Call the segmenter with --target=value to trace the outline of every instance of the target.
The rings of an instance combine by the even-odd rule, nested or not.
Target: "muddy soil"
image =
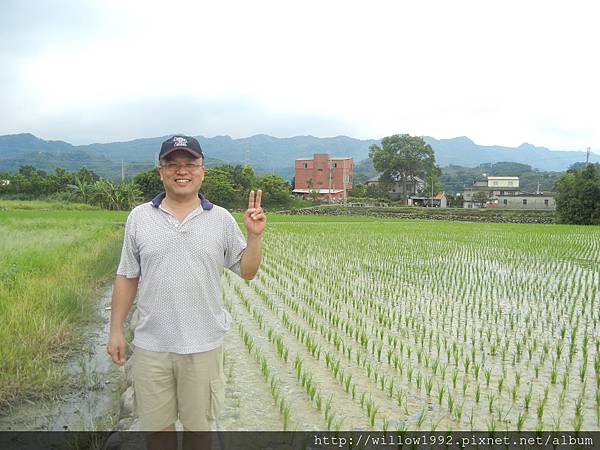
[[[113,364],[106,352],[106,344],[108,337],[110,322],[110,305],[112,288],[108,287],[97,301],[95,322],[87,329],[84,339],[85,344],[75,357],[67,363],[68,388],[57,393],[54,400],[31,402],[24,402],[11,410],[8,415],[0,417],[0,431],[101,431],[113,429],[118,419],[120,387],[125,375],[122,369]]]

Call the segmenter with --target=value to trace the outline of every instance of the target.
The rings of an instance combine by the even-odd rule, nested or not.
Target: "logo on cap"
[[[173,139],[173,143],[174,147],[187,147],[188,144],[187,139],[186,139],[182,137],[174,137]]]

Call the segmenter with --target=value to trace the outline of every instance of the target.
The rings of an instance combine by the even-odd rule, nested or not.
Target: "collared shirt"
[[[135,327],[133,344],[149,351],[171,352],[185,354],[208,351],[221,345],[225,334],[231,326],[231,315],[224,309],[221,299],[221,277],[225,267],[239,275],[241,256],[246,244],[244,237],[234,218],[226,209],[213,205],[200,195],[201,206],[194,210],[181,222],[169,212],[161,207],[164,193],[149,202],[138,206],[132,210],[127,220],[121,258],[117,274],[129,278],[139,278],[137,307],[139,314],[139,320]]]

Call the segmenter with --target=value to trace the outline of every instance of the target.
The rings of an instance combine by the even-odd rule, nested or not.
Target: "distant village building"
[[[299,158],[295,160],[295,167],[294,186],[293,193],[306,198],[315,194],[322,199],[326,198],[331,199],[346,199],[348,191],[352,188],[354,166],[352,157],[331,157],[326,153],[315,153],[311,158]]]
[[[3,179],[1,180],[0,181],[0,186],[8,186],[10,184],[10,180],[8,179]]]
[[[445,192],[443,192],[436,194],[433,198],[433,206],[436,207],[446,208],[448,205],[448,200],[446,195]]]
[[[473,185],[464,189],[463,202],[463,207],[467,208],[488,207],[493,208],[516,209],[547,209],[551,210],[556,209],[555,198],[555,193],[551,192],[540,192],[532,193],[521,191],[519,184],[519,177],[503,177],[485,176],[485,173],[482,177],[475,180]]]
[[[409,176],[406,181],[407,199],[407,206],[414,206],[439,207],[446,208],[448,204],[447,198],[445,192],[441,192],[435,195],[432,200],[431,194],[428,196],[426,192],[426,182],[420,178],[415,176]],[[390,200],[397,200],[402,198],[403,188],[404,183],[399,179],[392,183],[387,193]],[[380,175],[367,179],[364,185],[369,186],[378,185],[380,182]]]
[[[410,197],[417,195],[424,191],[426,182],[418,177],[412,177],[408,176],[406,183],[407,196],[410,200]],[[391,200],[396,200],[402,197],[403,187],[403,181],[397,180],[392,183],[388,192],[388,195]],[[365,185],[367,186],[380,184],[380,174],[366,180]]]
[[[554,192],[529,193],[521,192],[511,196],[498,196],[496,204],[495,202],[495,207],[499,208],[514,209],[550,209],[552,210],[556,209],[555,196]]]

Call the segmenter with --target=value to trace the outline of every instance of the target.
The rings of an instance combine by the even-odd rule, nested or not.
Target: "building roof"
[[[333,160],[350,160],[354,158],[350,157],[344,156],[346,157],[331,157],[328,159]],[[303,157],[299,158],[295,158],[296,161],[313,160],[314,160],[314,157]]]
[[[408,183],[413,181],[419,183],[424,183],[424,180],[423,180],[418,177],[410,177],[410,175],[407,179]],[[376,182],[380,181],[381,174],[380,174],[366,180],[365,183],[372,182]],[[398,178],[395,182],[398,182],[402,180]]]
[[[295,189],[291,192],[296,193],[306,193],[317,192],[320,194],[330,194],[328,193],[334,194],[339,193],[345,191],[342,189]]]
[[[487,178],[488,180],[492,179],[501,180],[517,180],[520,178],[517,176],[488,176]]]
[[[520,187],[516,186],[479,186],[473,185],[475,186],[466,186],[462,189],[465,191],[520,191]]]
[[[516,194],[508,196],[504,195],[500,195],[496,196],[499,198],[506,197],[512,198],[523,197],[555,197],[557,193],[553,192],[545,191],[547,192],[534,193],[520,192]]]

